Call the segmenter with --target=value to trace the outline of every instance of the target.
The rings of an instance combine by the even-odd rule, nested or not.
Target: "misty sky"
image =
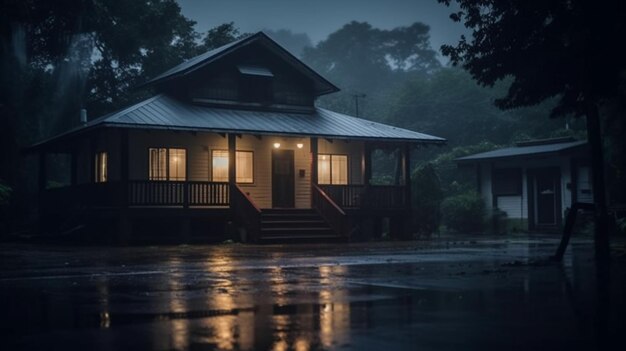
[[[434,49],[438,49],[443,43],[457,43],[459,36],[466,31],[463,26],[450,20],[448,15],[453,11],[435,0],[178,0],[184,15],[197,22],[196,30],[203,32],[222,23],[233,21],[242,32],[255,32],[265,28],[274,30],[289,29],[296,33],[303,32],[308,34],[314,44],[352,20],[367,21],[375,27],[386,29],[408,25],[417,21],[430,25],[431,29],[431,42]]]

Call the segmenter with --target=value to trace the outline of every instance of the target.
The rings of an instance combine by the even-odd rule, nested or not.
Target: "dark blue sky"
[[[417,21],[422,22],[431,26],[431,42],[436,50],[444,43],[456,43],[460,34],[466,32],[461,24],[452,22],[448,17],[452,10],[434,0],[178,0],[184,16],[197,21],[197,31],[204,31],[222,23],[233,21],[244,32],[255,32],[265,28],[272,29],[289,29],[296,33],[305,31],[315,44],[351,20],[366,21],[376,27],[386,29],[408,25]]]

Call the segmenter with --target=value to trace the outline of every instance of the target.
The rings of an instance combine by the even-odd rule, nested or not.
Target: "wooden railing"
[[[231,196],[231,208],[235,216],[244,226],[247,232],[247,236],[246,241],[255,242],[260,237],[261,219],[261,210],[253,201],[239,186],[235,186]]]
[[[129,206],[181,206],[185,207],[192,206],[229,206],[229,190],[228,183],[224,182],[173,181],[129,181],[128,185],[128,202]]]
[[[338,205],[342,208],[350,209],[355,208],[380,209],[400,209],[404,208],[406,204],[405,197],[405,190],[403,186],[375,185],[366,186],[362,185],[320,185],[319,187]]]
[[[349,219],[343,209],[330,198],[320,186],[312,185],[312,200],[313,206],[324,219],[325,219],[332,229],[342,236],[348,236],[350,233],[350,228]]]
[[[134,181],[126,183],[120,182],[92,183],[49,189],[42,194],[42,199],[44,206],[77,206],[84,207],[163,206],[183,207],[196,206],[229,206],[229,184],[225,182],[173,181]]]

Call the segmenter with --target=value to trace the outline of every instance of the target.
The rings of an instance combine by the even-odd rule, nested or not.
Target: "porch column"
[[[410,150],[411,146],[410,143],[405,143],[404,147],[403,158],[404,181],[405,201],[405,206],[409,212],[411,209],[411,181]]]
[[[366,141],[364,144],[364,149],[362,157],[362,166],[361,164],[363,179],[363,184],[367,187],[370,183],[372,171],[371,162],[371,153],[372,149],[370,144]]]
[[[120,137],[120,180],[122,184],[122,202],[123,206],[127,206],[129,199],[128,200],[129,195],[129,149],[129,133],[127,129],[122,129]]]
[[[315,136],[310,138],[311,160],[311,184],[313,185],[317,185],[318,183],[318,140]]]
[[[236,134],[229,133],[228,136],[228,156],[229,154],[228,161],[229,159],[228,165],[229,165],[228,169],[228,173],[229,191],[230,197],[232,200],[232,195],[236,190]]]

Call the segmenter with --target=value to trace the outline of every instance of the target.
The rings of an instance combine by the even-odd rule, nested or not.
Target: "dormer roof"
[[[192,58],[158,75],[141,86],[151,86],[164,84],[168,81],[177,79],[192,74],[199,69],[207,66],[219,59],[224,57],[242,48],[255,43],[262,45],[283,59],[285,63],[292,66],[307,77],[313,81],[316,95],[318,96],[339,91],[340,89],[316,72],[261,31],[255,34],[235,41]]]

